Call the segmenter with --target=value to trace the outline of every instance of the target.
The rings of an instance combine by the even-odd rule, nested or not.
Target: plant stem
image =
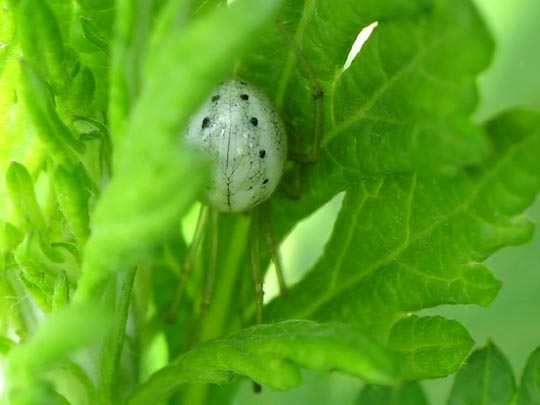
[[[134,281],[137,269],[134,268],[127,271],[124,277],[121,290],[120,295],[116,303],[116,310],[114,323],[111,331],[104,340],[101,355],[101,369],[100,382],[98,385],[97,402],[102,405],[117,403],[116,393],[118,370],[120,358],[122,352],[126,326]]]
[[[234,311],[230,310],[232,302],[237,296],[234,292],[237,279],[241,276],[240,270],[245,267],[243,261],[247,248],[251,217],[238,215],[234,222],[230,224],[230,232],[227,232],[227,245],[219,249],[221,257],[218,262],[223,264],[217,273],[216,287],[212,303],[201,332],[200,340],[203,341],[222,336],[229,331],[231,323],[229,317]],[[183,399],[183,403],[196,405],[207,403],[207,399],[209,388],[209,384],[192,384],[188,386]],[[220,238],[221,241],[226,238]]]

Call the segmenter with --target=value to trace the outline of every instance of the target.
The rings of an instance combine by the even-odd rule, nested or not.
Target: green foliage
[[[392,386],[366,385],[362,390],[356,401],[357,405],[423,405],[428,403],[423,392],[419,384],[415,382],[406,382]]]
[[[390,383],[397,377],[397,356],[348,326],[340,324],[321,324],[305,321],[289,321],[270,325],[258,326],[246,329],[239,333],[224,339],[215,339],[180,357],[171,364],[155,374],[135,392],[128,402],[132,404],[142,404],[167,398],[179,385],[188,382],[222,383],[230,381],[233,374],[247,375],[255,381],[279,390],[286,390],[300,385],[301,381],[300,366],[322,371],[337,370],[344,371],[368,381]]]
[[[8,191],[15,207],[17,213],[21,218],[25,231],[34,227],[36,231],[43,232],[45,227],[43,216],[37,202],[32,180],[27,170],[23,165],[13,161],[6,173],[6,183]]]
[[[50,384],[36,379],[36,375],[44,372],[54,363],[65,359],[66,354],[85,346],[98,341],[110,326],[109,318],[102,308],[90,306],[72,306],[49,316],[47,320],[32,337],[29,341],[12,349],[9,354],[9,384],[10,401],[15,404],[20,403],[25,404],[56,401],[60,394],[53,391]],[[90,329],[85,326],[88,324],[96,326]],[[57,333],[60,331],[70,331],[70,333]]]
[[[502,286],[483,262],[498,249],[530,240],[534,227],[522,214],[540,191],[540,111],[513,108],[480,126],[470,118],[477,105],[476,77],[489,66],[495,44],[470,0],[386,0],[293,1],[238,0],[228,7],[225,1],[137,0],[22,0],[0,2],[0,167],[5,173],[6,206],[0,204],[0,354],[6,358],[6,398],[10,404],[67,403],[79,404],[214,403],[231,403],[241,375],[273,390],[288,390],[302,384],[302,368],[324,373],[339,371],[368,382],[357,398],[357,404],[427,404],[418,381],[458,373],[448,403],[539,403],[539,351],[532,353],[518,389],[505,356],[491,343],[473,353],[463,365],[474,344],[472,334],[458,321],[419,312],[443,305],[490,305]],[[291,163],[279,189],[266,206],[272,233],[279,242],[300,222],[341,192],[345,197],[326,247],[312,268],[284,296],[273,299],[264,309],[266,324],[248,327],[254,320],[254,293],[249,281],[249,244],[251,236],[249,215],[214,215],[176,311],[172,314],[191,235],[180,230],[193,221],[193,208],[209,181],[210,163],[178,141],[190,117],[217,83],[235,74],[266,90],[285,119],[293,152],[307,152],[317,130],[323,133],[321,160],[296,169]],[[350,66],[343,66],[359,29],[376,21],[378,25]],[[301,195],[293,201],[285,191],[300,175]],[[208,314],[204,312],[207,286],[215,285]],[[215,281],[206,271],[214,261],[219,264]],[[268,251],[258,257],[262,266],[268,265]]]
[[[39,75],[51,85],[55,94],[61,94],[65,92],[67,85],[66,81],[68,70],[67,71],[65,50],[58,24],[53,13],[45,2],[34,2],[30,0],[22,0],[16,9],[19,14],[17,19],[20,37],[20,46],[27,60],[39,71]],[[38,100],[45,97],[39,94]]]
[[[60,117],[55,107],[55,102],[51,90],[46,81],[41,78],[33,66],[25,62],[21,62],[22,88],[21,94],[27,105],[26,106],[36,130],[37,134],[45,145],[52,156],[59,164],[72,165],[76,157],[73,155],[77,152],[83,152],[83,145],[75,139],[66,125]]]
[[[470,403],[481,404],[510,404],[516,390],[516,387],[511,368],[507,360],[497,347],[490,343],[488,343],[485,348],[475,351],[470,357],[467,362],[456,376],[454,384],[448,403],[449,405],[466,404]]]
[[[538,348],[532,352],[527,361],[521,380],[518,392],[517,393],[517,399],[516,403],[519,405],[536,404],[540,403],[540,348]]]
[[[474,351],[468,358],[455,377],[453,386],[447,402],[448,405],[462,405],[473,404],[477,405],[506,404],[539,404],[540,381],[538,377],[540,347],[533,351],[527,360],[519,388],[516,384],[512,370],[506,357],[492,342],[488,342],[485,346]],[[389,386],[383,386],[370,384],[365,386],[358,397],[357,403],[365,405],[386,404],[409,404],[419,405],[427,403],[422,388],[418,382],[406,382]]]

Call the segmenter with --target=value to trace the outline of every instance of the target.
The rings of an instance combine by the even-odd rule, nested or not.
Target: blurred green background
[[[478,345],[483,345],[487,339],[492,339],[509,358],[518,380],[527,357],[533,349],[540,345],[540,234],[537,228],[533,240],[525,245],[503,249],[488,260],[488,265],[504,284],[495,302],[488,308],[469,306],[454,306],[440,307],[424,313],[435,313],[459,320],[467,327]],[[540,0],[475,0],[496,41],[497,47],[491,67],[480,78],[480,103],[476,115],[477,122],[482,122],[506,108],[517,106],[528,106],[540,108]],[[331,376],[306,373],[304,387],[285,393],[279,393],[266,390],[261,394],[253,395],[251,383],[245,382],[237,398],[237,404],[307,403],[312,404],[352,404],[363,384],[358,380],[336,373]],[[299,277],[299,273],[313,263],[325,242],[325,237],[315,240],[314,235],[328,235],[342,199],[338,198],[295,229],[283,247],[285,269],[294,269],[295,274],[289,274],[288,281],[293,282]],[[423,382],[423,386],[430,403],[436,405],[445,404],[453,379],[451,375],[447,378]],[[536,202],[526,214],[536,223],[540,224],[540,202]],[[273,286],[268,285],[267,291],[272,294]],[[267,280],[272,284],[272,277]]]

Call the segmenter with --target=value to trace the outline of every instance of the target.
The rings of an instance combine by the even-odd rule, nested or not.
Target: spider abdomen
[[[202,151],[210,157],[214,164],[211,181],[206,192],[205,202],[220,211],[229,212],[239,212],[247,210],[266,200],[274,191],[280,180],[287,154],[287,141],[283,123],[269,99],[257,89],[245,82],[233,79],[218,86],[201,108],[191,119],[184,137],[185,141]]]

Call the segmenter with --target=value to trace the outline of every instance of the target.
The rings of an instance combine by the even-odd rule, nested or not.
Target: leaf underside
[[[0,97],[0,122],[6,118],[6,147],[31,127],[43,144],[23,163],[11,163],[6,183],[16,215],[1,225],[2,265],[19,270],[49,262],[47,278],[36,276],[23,287],[0,274],[0,290],[21,299],[29,293],[47,312],[67,304],[78,277],[75,302],[99,302],[109,282],[125,269],[140,266],[134,310],[142,352],[128,357],[123,343],[131,286],[125,286],[124,316],[97,311],[86,326],[95,333],[70,335],[69,322],[76,306],[47,320],[28,343],[18,345],[0,335],[1,350],[18,360],[12,371],[22,378],[9,382],[18,394],[66,401],[33,370],[43,370],[72,350],[101,338],[100,323],[114,321],[115,334],[100,347],[110,356],[97,366],[107,370],[106,383],[94,388],[106,400],[124,398],[136,405],[166,399],[184,383],[226,383],[241,375],[280,391],[301,384],[301,367],[325,372],[340,370],[374,384],[396,384],[392,388],[369,384],[359,395],[357,403],[426,403],[419,386],[404,381],[445,376],[457,370],[473,347],[473,338],[458,321],[416,313],[441,305],[490,305],[502,285],[482,262],[498,249],[528,241],[534,226],[521,215],[540,191],[540,112],[518,110],[507,112],[478,127],[471,118],[477,103],[476,77],[489,65],[495,46],[471,0],[303,0],[276,2],[245,0],[226,8],[225,1],[117,1],[112,9],[106,0],[80,0],[76,3],[48,0],[0,2],[5,10],[19,5],[17,40],[13,23],[0,27],[0,32],[0,85]],[[281,241],[297,224],[342,191],[346,195],[329,240],[318,261],[285,297],[276,298],[263,309],[268,324],[242,330],[232,301],[249,302],[253,294],[235,283],[248,262],[246,245],[236,241],[248,240],[249,219],[224,216],[219,219],[219,264],[214,301],[201,335],[205,342],[183,353],[195,307],[200,307],[202,274],[189,283],[175,325],[165,325],[161,316],[172,299],[186,251],[184,241],[171,236],[206,184],[208,164],[199,155],[178,147],[178,136],[190,116],[214,85],[232,72],[260,87],[274,100],[286,123],[292,152],[307,153],[317,132],[323,133],[321,157],[317,162],[299,167],[302,191],[295,202],[284,192],[297,171],[286,172],[281,189],[268,201],[271,232]],[[520,405],[538,400],[538,351],[531,355],[518,391],[506,360],[493,344],[475,352],[456,379],[450,403],[507,403],[516,394]],[[140,378],[138,363],[155,336],[165,338],[171,362],[134,388],[120,387],[119,381]],[[343,66],[358,32],[373,22],[379,23],[348,69]],[[37,180],[53,184],[46,208]],[[16,328],[25,329],[23,304]],[[79,134],[79,120],[93,129]],[[159,313],[150,320],[147,308],[143,304]],[[20,50],[25,55],[22,65],[15,56]],[[197,270],[210,260],[204,254]],[[116,364],[124,351],[125,364]],[[68,338],[56,341],[55,332]],[[45,258],[38,263],[35,251]]]
[[[181,356],[171,364],[156,373],[131,396],[128,402],[132,405],[146,403],[166,398],[181,384],[188,382],[223,384],[230,381],[234,374],[247,375],[255,381],[278,390],[289,389],[300,385],[302,379],[299,366],[319,371],[340,370],[372,382],[391,383],[397,378],[398,356],[349,326],[344,324],[320,324],[309,321],[288,321],[280,323],[249,328],[229,337],[210,341]]]

